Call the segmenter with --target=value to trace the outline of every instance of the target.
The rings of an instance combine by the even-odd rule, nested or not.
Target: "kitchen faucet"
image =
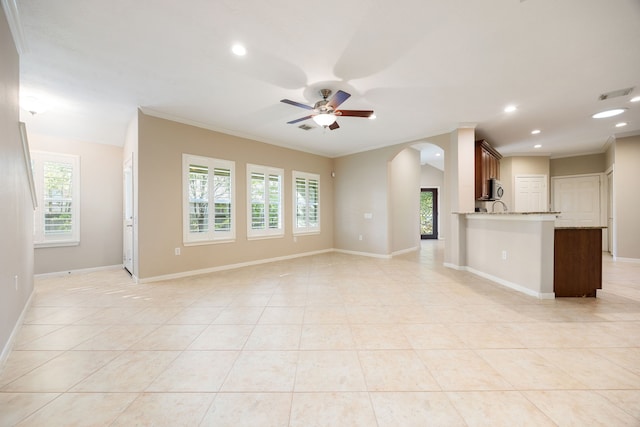
[[[504,213],[508,212],[508,210],[507,206],[504,202],[500,200],[497,200],[493,202],[492,207],[492,213],[495,212],[495,207],[496,203],[500,203],[503,207],[503,211]]]

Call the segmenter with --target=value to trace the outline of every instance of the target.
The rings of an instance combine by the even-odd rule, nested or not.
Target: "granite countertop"
[[[494,215],[558,215],[562,212],[551,212],[547,211],[543,212],[508,212],[499,211],[497,212],[452,212],[455,214],[461,214],[466,215],[471,214]]]
[[[587,230],[592,229],[605,229],[609,227],[603,226],[575,226],[573,227],[555,227],[556,230],[576,230],[583,229]]]

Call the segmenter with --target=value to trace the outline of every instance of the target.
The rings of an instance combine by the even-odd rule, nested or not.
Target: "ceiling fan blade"
[[[332,130],[336,129],[340,127],[338,123],[336,122],[338,121],[334,121],[331,125],[328,126],[329,129]]]
[[[331,107],[334,110],[338,108],[338,106],[348,99],[351,95],[350,94],[340,90],[338,90],[331,98],[328,102],[327,106]]]
[[[307,120],[313,117],[313,115],[309,115],[309,116],[304,117],[291,121],[287,122],[287,124],[294,124],[302,121]]]
[[[313,107],[294,101],[286,99],[282,99],[281,102],[289,104],[295,106],[310,110],[313,110]]]
[[[363,117],[367,118],[374,114],[374,110],[338,110],[333,113],[340,116],[349,117],[347,116],[356,117]]]

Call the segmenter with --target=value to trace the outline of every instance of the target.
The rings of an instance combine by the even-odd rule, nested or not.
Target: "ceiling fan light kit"
[[[287,122],[289,124],[294,124],[312,118],[314,122],[323,127],[333,130],[340,127],[335,119],[339,116],[352,117],[360,117],[369,118],[375,115],[373,110],[338,110],[339,105],[348,99],[351,95],[343,91],[339,90],[330,98],[332,91],[328,89],[323,89],[319,91],[323,99],[315,103],[313,107],[287,99],[282,99],[281,102],[309,110],[312,110],[312,114],[304,117]]]

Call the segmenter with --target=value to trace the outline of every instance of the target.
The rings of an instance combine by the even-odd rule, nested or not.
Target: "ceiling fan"
[[[331,130],[339,128],[336,118],[340,116],[349,117],[360,117],[369,118],[374,114],[374,110],[339,110],[338,107],[351,96],[349,93],[339,90],[329,99],[328,99],[332,92],[330,89],[321,89],[320,93],[323,99],[315,103],[313,107],[287,99],[282,99],[281,102],[314,111],[309,115],[286,123],[293,124],[312,118],[319,126],[327,127]]]

